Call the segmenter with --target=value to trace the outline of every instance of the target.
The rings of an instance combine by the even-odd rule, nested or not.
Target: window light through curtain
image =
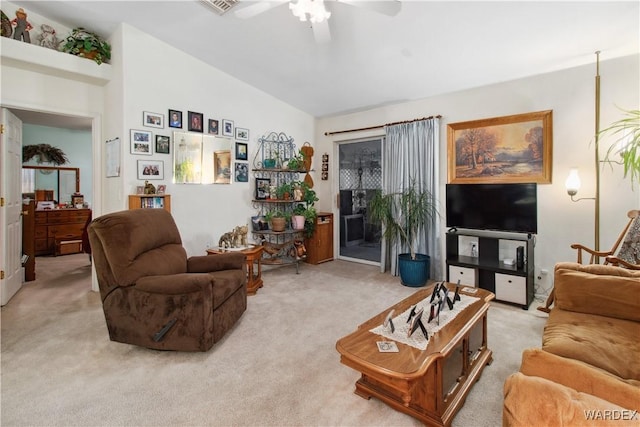
[[[414,180],[419,187],[430,191],[435,201],[440,201],[438,184],[439,170],[439,137],[440,119],[436,117],[423,120],[387,126],[385,128],[386,137],[383,143],[383,189],[384,193],[400,191]],[[416,252],[426,254],[431,257],[431,278],[438,278],[442,277],[441,222],[438,215],[433,215],[428,231],[421,236],[416,247]],[[408,251],[398,242],[387,249],[383,243],[381,266],[381,271],[386,271],[387,262],[392,275],[398,275],[397,254]]]

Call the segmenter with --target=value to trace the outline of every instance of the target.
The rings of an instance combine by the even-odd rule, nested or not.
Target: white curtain
[[[439,138],[440,118],[431,118],[429,119],[389,126],[385,127],[386,138],[383,144],[383,176],[382,189],[384,193],[401,191],[414,180],[419,190],[428,190],[436,202],[440,201],[438,180],[439,174]],[[436,280],[443,278],[442,271],[441,231],[440,208],[437,215],[433,215],[428,225],[419,236],[416,248],[416,252],[430,255],[431,278]],[[408,252],[408,248],[403,246],[399,241],[391,245],[383,244],[381,264],[381,271],[387,271],[387,265],[393,275],[398,275],[397,254]]]

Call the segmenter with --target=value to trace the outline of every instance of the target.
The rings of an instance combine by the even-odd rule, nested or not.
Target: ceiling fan
[[[390,16],[395,16],[401,10],[401,4],[399,0],[378,1],[347,0],[272,0],[270,1],[260,1],[241,9],[235,10],[235,15],[242,19],[247,19],[265,12],[275,7],[288,3],[292,13],[302,21],[310,21],[316,42],[321,43],[328,43],[331,39],[328,21],[332,13],[326,9],[326,4],[338,2],[370,10]]]

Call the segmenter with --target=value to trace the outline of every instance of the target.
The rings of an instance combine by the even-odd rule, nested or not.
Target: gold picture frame
[[[468,184],[475,183],[527,183],[550,184],[552,176],[552,110],[448,124],[447,128],[448,148],[448,183]]]

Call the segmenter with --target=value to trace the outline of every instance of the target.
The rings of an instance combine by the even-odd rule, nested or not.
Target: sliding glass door
[[[371,264],[380,264],[381,254],[381,227],[379,223],[372,223],[367,216],[368,204],[376,191],[381,189],[382,184],[381,151],[382,140],[379,138],[371,140],[340,143],[339,148],[339,199],[340,215],[339,219],[340,239],[340,258]]]

